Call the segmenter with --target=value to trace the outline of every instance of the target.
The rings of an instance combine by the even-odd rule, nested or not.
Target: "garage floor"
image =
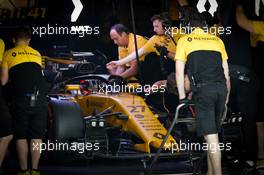
[[[139,160],[113,160],[98,159],[94,160],[78,161],[63,160],[65,162],[55,163],[51,160],[46,161],[42,161],[40,168],[43,175],[107,175],[144,175],[144,170],[143,163]],[[172,174],[192,174],[192,168],[189,161],[185,159],[184,160],[180,159],[172,160],[160,160],[153,170],[153,174],[167,175]],[[231,163],[230,161],[224,160],[223,167],[223,175],[240,175],[242,168],[237,164]],[[15,175],[18,168],[17,160],[13,159],[8,159],[5,163],[4,168],[8,170],[8,175]],[[199,174],[205,174],[204,170],[207,168],[204,162],[202,165],[203,172]],[[264,168],[259,173],[264,175]],[[151,163],[149,162],[146,164],[148,165]],[[197,161],[193,162],[197,164]]]

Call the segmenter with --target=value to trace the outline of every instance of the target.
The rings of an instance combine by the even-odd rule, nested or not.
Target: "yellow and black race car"
[[[95,156],[114,158],[136,158],[151,157],[161,145],[165,135],[167,134],[167,130],[159,119],[159,114],[155,112],[149,107],[141,96],[137,95],[132,91],[133,87],[138,86],[138,84],[124,84],[120,79],[116,78],[106,75],[91,74],[73,78],[62,83],[57,88],[57,92],[49,95],[49,123],[48,136],[49,140],[57,143],[78,144],[82,143],[82,148],[86,148],[81,151],[81,154],[92,159]],[[165,156],[170,158],[180,155],[177,140],[170,134],[165,144],[161,156]],[[125,86],[126,91],[120,90],[120,86]],[[77,147],[74,151],[80,152]]]

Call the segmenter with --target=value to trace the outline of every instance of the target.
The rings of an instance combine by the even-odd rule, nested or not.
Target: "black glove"
[[[188,105],[190,101],[187,97],[184,98],[179,100],[179,105],[182,104]]]
[[[169,52],[168,51],[166,47],[164,46],[155,45],[156,50],[160,53],[160,55],[164,57],[165,56],[167,56]]]

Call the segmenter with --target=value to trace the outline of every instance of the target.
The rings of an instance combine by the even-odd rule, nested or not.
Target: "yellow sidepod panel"
[[[94,109],[96,109],[101,112],[101,111],[112,106],[112,112],[120,112],[129,117],[127,121],[117,119],[116,117],[109,117],[105,120],[112,126],[122,126],[122,130],[131,132],[140,138],[144,141],[144,143],[135,145],[136,150],[150,153],[150,145],[155,148],[159,148],[163,139],[167,132],[167,131],[152,112],[147,105],[144,100],[139,96],[134,95],[126,93],[121,93],[114,95],[94,94],[86,96],[76,96],[75,99],[82,109],[85,116],[91,115]],[[170,135],[166,143],[166,146],[175,146],[177,147],[175,139]]]

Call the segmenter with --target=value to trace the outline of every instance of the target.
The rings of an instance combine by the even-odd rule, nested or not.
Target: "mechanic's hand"
[[[162,46],[155,44],[155,46],[154,46],[158,52],[159,52],[161,56],[167,56],[169,52],[168,51],[166,47],[164,46]]]
[[[190,100],[186,97],[184,98],[179,100],[179,105],[182,104],[188,105],[190,102]]]
[[[117,67],[118,65],[119,67],[119,62],[117,61],[112,61],[108,63],[107,62],[106,67],[107,69],[111,70]]]
[[[157,92],[159,90],[163,87],[165,88],[167,84],[167,80],[160,80],[156,82],[149,88],[146,88],[145,91],[151,93]]]
[[[167,85],[167,80],[160,80],[156,82],[152,85],[151,90],[159,88],[157,89],[160,89],[163,87],[166,87]]]
[[[193,96],[193,92],[189,92],[187,98],[191,101]]]

